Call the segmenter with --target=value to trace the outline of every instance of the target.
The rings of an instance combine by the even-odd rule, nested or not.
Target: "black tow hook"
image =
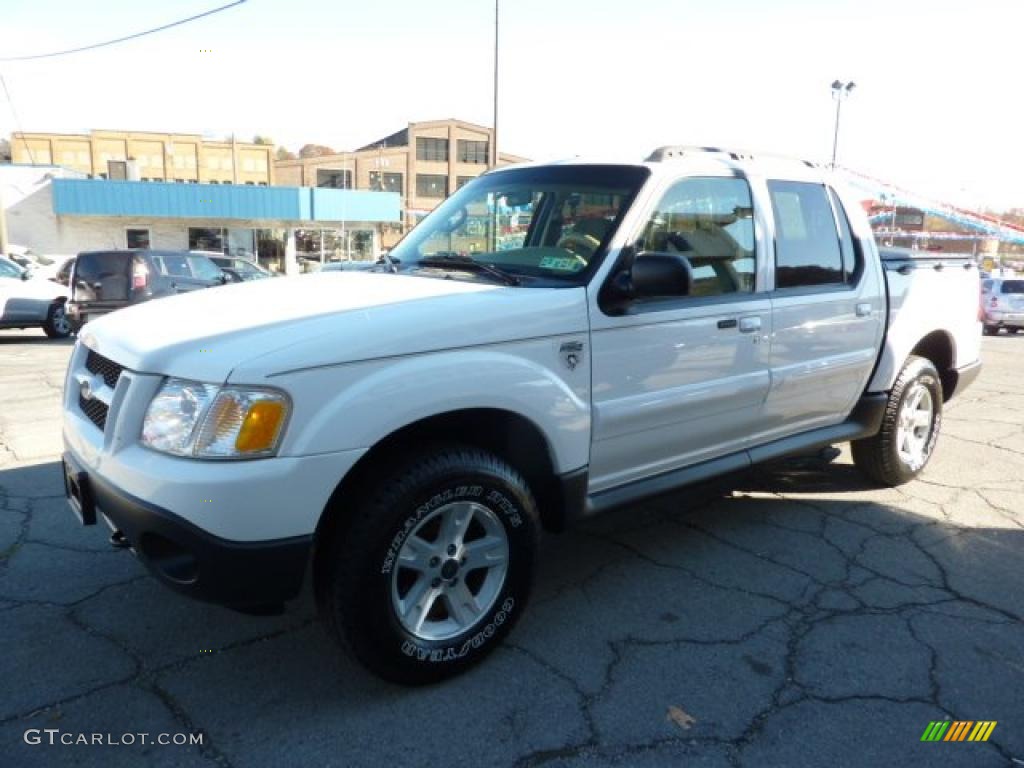
[[[126,536],[119,530],[113,532],[109,538],[109,544],[116,549],[130,548],[130,543]]]

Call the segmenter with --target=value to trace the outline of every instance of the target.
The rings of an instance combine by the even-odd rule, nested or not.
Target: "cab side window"
[[[834,213],[825,187],[820,184],[784,181],[768,181],[768,188],[772,203],[775,226],[776,274],[775,282],[778,289],[811,286],[843,285],[846,281],[843,256]]]
[[[689,178],[676,183],[662,197],[645,226],[637,244],[638,259],[642,259],[644,252],[679,254],[687,259],[692,270],[692,284],[688,296],[699,297],[753,292],[755,281],[755,247],[752,200],[749,186],[745,180],[736,178]]]

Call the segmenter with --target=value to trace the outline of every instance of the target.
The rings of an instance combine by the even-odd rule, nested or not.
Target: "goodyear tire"
[[[321,608],[338,639],[370,670],[392,682],[413,685],[435,682],[456,675],[480,661],[501,642],[525,608],[531,590],[539,527],[536,504],[524,478],[501,458],[476,448],[445,446],[410,461],[371,491],[354,511],[349,525],[339,527],[322,571]]]
[[[867,476],[882,485],[895,486],[909,482],[919,475],[930,459],[940,431],[942,411],[942,388],[938,372],[930,361],[913,355],[908,360],[890,393],[880,431],[873,437],[852,442],[851,447],[854,464]]]

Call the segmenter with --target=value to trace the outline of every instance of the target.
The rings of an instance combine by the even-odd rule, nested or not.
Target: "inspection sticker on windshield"
[[[539,267],[552,270],[572,272],[578,271],[583,265],[580,260],[574,257],[560,257],[546,256],[541,259],[539,263]]]

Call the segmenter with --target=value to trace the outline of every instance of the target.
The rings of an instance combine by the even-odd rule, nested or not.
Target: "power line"
[[[23,56],[7,57],[0,57],[0,62],[23,61],[47,58],[71,54],[105,47],[159,32],[197,20],[220,12],[247,2],[247,0],[236,0],[230,3],[193,16],[144,31],[107,41],[77,48],[49,53]]]
[[[33,151],[24,134],[20,119],[14,105],[2,73],[0,73],[0,85],[1,85],[17,128],[27,151],[32,165],[36,165]]]

